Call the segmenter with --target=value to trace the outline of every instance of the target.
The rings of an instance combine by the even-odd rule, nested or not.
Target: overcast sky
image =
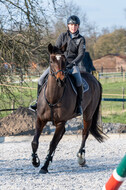
[[[75,3],[76,3],[87,16],[89,22],[94,23],[97,25],[99,30],[100,30],[104,27],[106,27],[111,28],[116,26],[117,27],[121,27],[126,28],[126,11],[124,11],[126,8],[126,0],[73,0],[71,1]],[[66,0],[66,2],[70,2],[71,0]]]

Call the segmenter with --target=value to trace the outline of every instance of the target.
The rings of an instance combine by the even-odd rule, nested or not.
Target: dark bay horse
[[[65,132],[65,123],[70,119],[76,116],[75,111],[77,98],[77,94],[73,90],[68,75],[68,71],[66,68],[66,59],[63,53],[65,50],[65,46],[60,49],[56,47],[49,44],[48,49],[50,56],[50,71],[47,82],[43,88],[39,96],[38,100],[37,113],[36,128],[34,137],[32,143],[32,164],[36,167],[40,166],[40,161],[36,152],[37,152],[39,142],[39,138],[44,127],[48,121],[52,121],[56,127],[54,135],[49,147],[49,150],[47,155],[43,166],[40,171],[40,173],[47,173],[49,164],[52,160],[57,146],[59,142],[63,136]],[[82,142],[79,150],[77,154],[79,164],[82,166],[85,164],[85,144],[87,137],[88,139],[89,131],[99,142],[103,142],[104,135],[97,124],[98,117],[102,94],[102,88],[100,84],[95,77],[88,73],[82,73],[82,77],[86,80],[89,85],[88,91],[84,92],[83,95],[82,107],[83,111],[83,121],[84,127],[82,131]]]

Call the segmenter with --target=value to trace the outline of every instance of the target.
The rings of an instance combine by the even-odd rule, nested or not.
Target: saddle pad
[[[83,93],[84,93],[89,90],[89,86],[87,82],[84,78],[82,78],[83,88]],[[73,89],[76,94],[77,94],[77,91],[75,86],[72,81],[70,77],[69,76],[69,80]]]
[[[82,79],[84,91],[83,89],[83,93],[89,90],[89,86],[87,82],[83,77]]]

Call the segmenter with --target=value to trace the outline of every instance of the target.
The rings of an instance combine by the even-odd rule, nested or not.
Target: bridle
[[[66,78],[68,74],[68,70],[64,69],[66,70],[61,69],[56,72],[52,69],[51,64],[50,65],[50,72],[51,70],[50,75],[53,76],[57,81],[57,79],[56,75],[60,72],[62,72],[64,74],[65,78]],[[50,61],[50,63],[51,63],[51,62]]]
[[[46,96],[45,90],[46,92],[47,82],[44,89],[44,97],[51,110],[51,119],[53,124],[54,124],[53,113],[53,109],[57,104],[61,102],[63,97],[65,93],[66,85],[65,85],[62,96],[58,99],[56,103],[52,104],[49,102]],[[55,72],[52,68],[50,63],[50,71],[49,75],[53,76],[56,80],[58,82],[59,82],[56,76],[59,72],[63,72],[64,76],[64,78],[62,82],[65,83],[66,80],[65,80],[68,74],[68,70],[66,68],[65,70],[61,69],[60,69],[57,71]]]

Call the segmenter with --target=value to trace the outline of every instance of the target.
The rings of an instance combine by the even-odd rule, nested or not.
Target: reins
[[[55,103],[53,104],[50,103],[47,98],[45,93],[47,85],[47,84],[46,82],[44,89],[44,97],[51,110],[51,119],[54,126],[53,112],[53,109],[57,104],[61,102],[65,92],[66,86],[67,85],[65,85],[63,93],[59,100]]]
[[[63,98],[66,86],[66,84],[63,92],[63,93],[61,97],[56,103],[52,104],[47,100],[45,93],[47,85],[47,82],[44,89],[44,96],[46,101],[50,107],[55,107],[62,99]]]
[[[47,83],[45,84],[44,93],[44,97],[51,110],[51,120],[54,126],[53,110],[53,109],[57,104],[61,102],[65,92],[66,86],[67,85],[65,85],[62,96],[60,98],[57,102],[53,104],[49,102],[46,96],[46,93],[45,92],[47,87]],[[59,69],[56,73],[52,68],[50,63],[50,71],[49,75],[53,76],[56,80],[57,80],[57,79],[56,75],[60,72],[62,72],[65,76],[66,77],[67,77],[68,71],[69,70],[65,70]]]

